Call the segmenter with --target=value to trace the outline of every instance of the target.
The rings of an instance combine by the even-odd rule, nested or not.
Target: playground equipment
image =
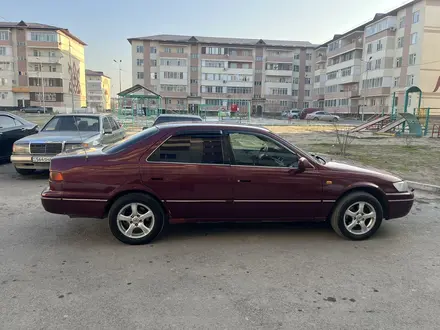
[[[351,130],[351,132],[360,132],[366,130],[381,134],[390,132],[395,136],[411,135],[419,137],[428,134],[429,117],[430,113],[430,108],[421,108],[422,91],[416,86],[412,86],[405,91],[405,99],[403,112],[398,114],[403,118],[398,118],[396,104],[397,102],[396,93],[393,93],[392,107],[391,114],[387,115],[384,114],[375,116],[367,122],[358,126]],[[411,93],[419,93],[418,107],[413,109],[413,113],[408,113],[409,95]],[[421,121],[424,121],[424,126],[421,125]]]
[[[440,138],[440,125],[438,124],[434,124],[432,129],[432,133],[431,137],[435,137],[435,133],[437,133],[436,137],[439,138]],[[437,132],[436,130],[437,128]]]
[[[227,99],[229,100],[224,100],[221,106],[216,105],[202,104],[198,105],[198,115],[202,117],[204,120],[215,119],[220,121],[228,119],[233,120],[238,120],[239,122],[246,121],[250,122],[251,110],[251,101],[246,100]]]

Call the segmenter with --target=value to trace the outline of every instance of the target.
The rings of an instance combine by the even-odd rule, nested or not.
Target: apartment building
[[[0,108],[12,110],[30,106],[42,106],[51,107],[54,111],[65,112],[71,112],[72,106],[78,108],[86,105],[85,71],[84,58],[84,48],[86,44],[66,29],[38,23],[27,23],[20,21],[19,23],[13,22],[0,22]]]
[[[107,110],[111,109],[111,78],[107,76],[101,71],[96,71],[85,69],[86,81],[87,107],[100,111]]]
[[[197,109],[201,104],[205,108],[217,109],[226,108],[233,104],[243,107],[250,105],[253,114],[272,113],[279,113],[285,109],[308,107],[312,102],[314,50],[315,46],[308,42],[250,39],[203,37],[174,35],[157,35],[128,39],[132,48],[132,76],[133,85],[140,84],[160,94],[164,101],[163,107],[169,109]]]
[[[377,15],[370,21],[342,35],[335,35],[333,39],[315,49],[315,59],[314,106],[322,106],[330,112],[360,114],[387,113],[391,111],[394,94],[397,111],[403,111],[405,90],[411,86],[418,86],[423,92],[421,107],[431,107],[431,113],[440,115],[440,60],[438,56],[440,52],[440,1],[428,0],[414,0],[387,13]],[[408,103],[410,109],[418,107],[418,95],[412,94]],[[327,61],[323,65],[324,55]],[[321,93],[324,84],[324,94]]]

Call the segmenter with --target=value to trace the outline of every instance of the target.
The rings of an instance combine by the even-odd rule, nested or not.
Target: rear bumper
[[[49,190],[49,188],[45,188],[41,194],[41,201],[44,209],[50,213],[67,215],[73,217],[100,218],[105,218],[107,200],[99,199],[69,198],[64,197],[62,192]]]
[[[408,215],[414,203],[414,192],[407,192],[404,193],[387,194],[388,202],[388,215],[387,219],[392,219],[406,217],[404,216]]]

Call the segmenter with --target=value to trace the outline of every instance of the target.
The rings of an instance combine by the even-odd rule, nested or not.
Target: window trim
[[[145,162],[151,164],[178,164],[195,165],[199,166],[203,165],[216,166],[231,166],[231,154],[228,159],[224,156],[226,155],[225,146],[224,135],[222,130],[211,130],[207,131],[203,130],[178,130],[168,135],[166,139],[150,152],[146,157]],[[150,161],[149,158],[163,145],[170,139],[173,137],[176,137],[184,135],[189,135],[192,134],[207,134],[218,135],[220,138],[222,150],[222,157],[223,163],[220,164],[204,163],[176,162],[158,161]]]

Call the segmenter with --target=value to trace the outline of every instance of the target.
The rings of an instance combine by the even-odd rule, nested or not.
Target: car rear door
[[[22,138],[27,135],[26,132],[26,127],[20,122],[16,120],[12,117],[6,114],[0,114],[0,156],[4,157],[10,155],[12,152],[12,147],[14,142]]]
[[[235,178],[233,191],[234,205],[234,213],[237,218],[243,220],[313,220],[317,214],[316,210],[321,206],[322,186],[319,170],[309,169],[302,173],[294,174],[298,164],[299,155],[269,136],[250,132],[230,131],[227,134],[229,143],[225,147],[230,148],[232,156],[232,166]]]
[[[223,135],[219,130],[180,131],[167,139],[159,142],[151,148],[156,148],[151,154],[140,161],[140,169],[143,183],[163,200],[170,211],[173,218],[184,218],[188,220],[208,221],[225,219],[232,216],[232,193],[233,179],[231,175],[231,164],[224,158]]]

